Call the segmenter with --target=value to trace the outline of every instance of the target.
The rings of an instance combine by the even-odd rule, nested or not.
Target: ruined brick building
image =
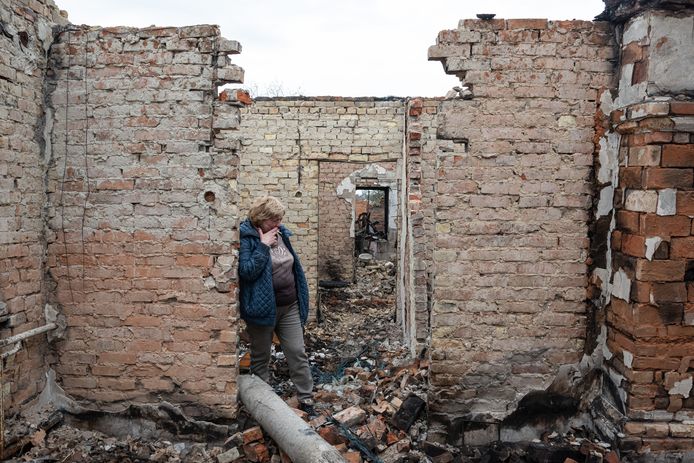
[[[194,416],[233,417],[237,408],[236,226],[254,196],[267,191],[284,200],[314,296],[319,279],[351,279],[354,247],[354,196],[359,187],[388,191],[388,231],[398,267],[398,322],[413,354],[431,359],[428,412],[432,433],[452,443],[532,438],[547,427],[591,422],[626,450],[694,454],[694,227],[694,38],[694,4],[689,0],[607,0],[599,21],[465,20],[440,33],[428,55],[465,84],[472,97],[428,98],[262,98],[247,106],[233,89],[218,94],[219,86],[243,81],[243,73],[228,57],[241,51],[239,43],[221,37],[215,25],[175,28],[79,27],[70,24],[50,0],[0,0],[0,281],[1,335],[4,340],[50,323],[50,333],[3,344],[2,398],[5,410],[16,411],[40,394],[50,368],[71,396],[106,409],[120,403],[170,400]]]

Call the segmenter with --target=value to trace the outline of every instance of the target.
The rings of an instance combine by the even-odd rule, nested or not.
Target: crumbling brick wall
[[[613,73],[615,50],[609,25],[598,21],[496,20],[462,20],[458,29],[442,31],[429,53],[430,59],[441,60],[446,72],[460,76],[475,96],[471,99],[454,98],[444,101],[438,111],[438,138],[465,146],[466,152],[442,150],[438,153],[435,210],[437,235],[435,239],[432,316],[430,417],[453,442],[460,438],[461,421],[492,421],[506,416],[529,390],[547,388],[560,365],[577,361],[583,353],[586,325],[586,261],[588,257],[587,225],[591,205],[594,122],[599,90],[610,86]]]
[[[105,405],[128,400],[144,401],[165,399],[183,405],[191,415],[232,416],[236,409],[236,294],[237,196],[234,187],[238,165],[236,130],[240,121],[237,103],[217,101],[217,84],[242,80],[241,69],[228,64],[227,54],[239,53],[240,44],[221,38],[217,26],[195,26],[179,28],[96,28],[71,26],[59,35],[50,58],[51,79],[47,95],[53,118],[51,144],[53,156],[48,174],[48,270],[54,290],[52,299],[61,309],[69,324],[65,340],[57,344],[56,368],[64,389],[75,397]]]
[[[46,288],[43,283],[45,244],[43,213],[45,198],[44,178],[46,165],[50,158],[50,150],[45,150],[43,89],[48,52],[53,39],[52,27],[65,23],[53,1],[18,1],[0,0],[0,78],[0,179],[0,338],[4,338],[44,325],[44,305],[46,301]],[[48,353],[45,333],[25,341],[18,352],[5,358],[2,387],[3,407],[15,409],[36,395],[43,386]],[[3,347],[2,352],[12,351],[16,346]]]
[[[358,215],[353,202],[356,187],[388,187],[390,196],[397,195],[396,169],[397,162],[381,162],[374,164],[366,164],[346,162],[327,162],[320,162],[319,183],[318,276],[320,280],[337,280],[352,281],[354,276],[355,228],[354,222]],[[397,209],[391,208],[388,215],[394,214],[397,223]]]
[[[287,207],[285,222],[296,235],[293,244],[298,250],[309,282],[313,314],[318,276],[318,249],[320,164],[325,161],[369,164],[396,161],[401,157],[404,121],[403,99],[394,98],[353,98],[325,97],[307,98],[296,97],[292,98],[259,98],[241,113],[241,131],[243,135],[240,172],[238,183],[240,198],[241,215],[245,216],[253,198],[263,194],[271,194],[280,198]]]
[[[694,450],[694,392],[692,388],[694,340],[693,286],[694,260],[692,221],[694,214],[694,105],[691,98],[694,87],[691,78],[694,60],[691,31],[694,24],[694,10],[682,8],[656,10],[657,2],[646,7],[631,2],[606,2],[611,19],[620,25],[621,53],[618,90],[612,99],[605,95],[603,107],[611,122],[602,138],[598,176],[600,191],[599,216],[608,226],[602,226],[605,254],[600,258],[605,267],[594,272],[594,280],[600,285],[606,308],[607,339],[604,348],[607,372],[619,391],[616,399],[625,408],[627,437],[621,441],[622,448],[641,452],[690,451],[681,461],[688,461]]]
[[[435,271],[433,263],[433,252],[436,245],[436,236],[434,204],[437,196],[437,161],[439,152],[446,152],[449,156],[460,150],[460,143],[437,139],[438,111],[442,99],[428,99],[416,98],[408,101],[407,111],[406,146],[404,162],[407,170],[402,198],[404,219],[399,239],[400,255],[399,275],[402,291],[398,298],[405,337],[413,352],[418,354],[428,346],[430,331],[430,320],[432,304],[432,284]]]

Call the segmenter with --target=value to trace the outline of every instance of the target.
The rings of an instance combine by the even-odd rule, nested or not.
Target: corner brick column
[[[44,281],[46,245],[44,208],[46,197],[44,190],[44,175],[51,156],[44,143],[44,115],[47,108],[42,97],[49,51],[53,40],[52,28],[67,23],[52,0],[17,1],[0,0],[0,21],[3,31],[0,35],[0,185],[0,338],[5,339],[43,325],[47,288]],[[45,373],[48,363],[48,344],[46,334],[27,339],[19,345],[11,345],[1,349],[6,355],[3,361],[3,376],[0,384],[3,408],[13,413],[30,401],[41,391],[45,383]]]
[[[625,2],[607,1],[607,14],[614,14],[613,21],[623,22],[619,85],[610,116],[613,131],[620,136],[611,153],[619,175],[614,193],[615,223],[611,238],[612,255],[609,305],[607,309],[607,348],[605,352],[605,366],[618,391],[626,413],[625,438],[621,440],[622,450],[639,452],[678,451],[686,455],[683,461],[694,454],[694,393],[692,386],[694,367],[694,241],[692,235],[692,219],[694,212],[694,101],[684,96],[693,92],[691,31],[694,13],[691,9],[633,11],[643,7]]]
[[[616,228],[612,235],[614,286],[607,321],[610,328],[608,346],[616,355],[607,360],[608,364],[623,376],[628,422],[624,429],[633,437],[625,439],[624,446],[636,448],[646,445],[653,450],[694,449],[694,398],[692,394],[692,362],[694,351],[694,242],[692,235],[692,217],[694,213],[694,146],[691,133],[678,128],[673,120],[694,115],[694,102],[664,101],[631,105],[613,114],[613,118],[621,119],[615,128],[622,136],[619,181],[616,197],[621,203],[617,208]]]

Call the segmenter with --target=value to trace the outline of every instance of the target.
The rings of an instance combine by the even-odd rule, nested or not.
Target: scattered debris
[[[322,322],[309,324],[306,331],[306,342],[315,383],[315,408],[319,415],[313,418],[301,411],[290,380],[285,359],[277,342],[273,347],[270,386],[304,422],[339,452],[346,461],[384,463],[425,462],[438,463],[459,462],[482,463],[599,462],[620,463],[620,455],[584,428],[565,435],[554,432],[535,442],[509,444],[497,442],[485,447],[457,447],[428,441],[425,400],[427,392],[429,362],[425,359],[411,358],[408,350],[401,342],[401,333],[395,322],[395,268],[391,262],[359,259],[357,265],[357,283],[350,285],[325,285],[320,288]],[[290,463],[290,459],[242,406],[235,423],[220,425],[191,420],[170,404],[163,403],[156,406],[136,405],[119,414],[109,413],[78,419],[82,413],[45,410],[30,419],[18,417],[8,420],[5,458],[14,463],[29,461],[89,462],[258,463]],[[99,424],[111,420],[130,423],[131,434],[106,434]],[[242,333],[239,352],[241,373],[249,367],[248,348]]]

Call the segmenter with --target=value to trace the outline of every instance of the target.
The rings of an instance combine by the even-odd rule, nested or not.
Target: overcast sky
[[[427,48],[433,44],[440,30],[456,28],[459,19],[474,18],[477,13],[495,13],[497,18],[592,19],[604,9],[603,0],[489,0],[482,2],[462,0],[221,0],[55,0],[60,8],[68,11],[71,23],[107,26],[178,26],[200,24],[218,24],[224,37],[242,42],[242,54],[232,56],[233,62],[245,68],[245,84],[261,95],[280,91],[283,95],[386,96],[441,96],[458,83],[457,78],[445,74],[440,63],[427,61]]]

